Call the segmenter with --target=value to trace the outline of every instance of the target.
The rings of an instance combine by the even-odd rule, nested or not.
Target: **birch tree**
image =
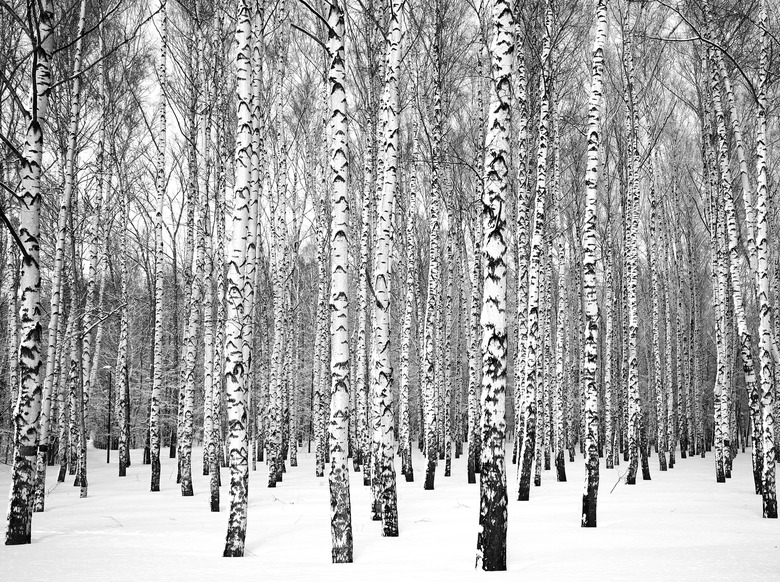
[[[391,337],[390,332],[390,292],[394,226],[392,220],[398,181],[399,107],[399,78],[401,42],[402,38],[401,23],[402,0],[393,0],[391,7],[389,31],[386,47],[386,62],[383,104],[382,177],[381,194],[377,208],[376,247],[374,257],[374,333],[371,381],[378,418],[377,426],[379,446],[374,471],[379,482],[379,488],[383,529],[383,537],[398,537],[398,515],[396,491],[396,476],[392,443],[394,432],[392,406],[392,368],[390,362]]]
[[[244,553],[247,519],[247,495],[248,481],[247,390],[242,345],[244,270],[247,257],[247,234],[249,218],[252,125],[251,112],[251,54],[252,40],[251,17],[252,11],[249,0],[240,0],[235,36],[236,56],[236,78],[237,126],[236,130],[234,204],[229,252],[226,294],[224,375],[228,420],[228,445],[230,472],[230,511],[224,557],[242,557]]]
[[[166,114],[167,110],[166,93],[167,27],[167,0],[160,0],[160,29],[161,45],[158,66],[158,75],[161,92],[159,108],[156,144],[157,151],[155,184],[156,188],[157,204],[154,227],[155,231],[154,273],[155,287],[154,350],[154,372],[151,396],[149,423],[151,470],[151,492],[160,491],[160,448],[161,444],[160,409],[160,401],[163,378],[163,285],[163,267],[164,253],[163,230],[163,214],[165,205],[166,189],[165,163],[166,157]]]
[[[66,157],[65,181],[60,201],[55,248],[54,267],[52,275],[52,295],[50,305],[50,315],[47,336],[47,356],[44,380],[36,472],[34,511],[43,511],[45,503],[46,473],[46,455],[48,451],[51,427],[52,399],[55,377],[55,365],[57,361],[57,341],[59,332],[62,307],[61,300],[63,285],[62,279],[66,238],[71,198],[74,187],[76,165],[77,137],[81,105],[81,82],[80,75],[82,67],[82,50],[86,3],[82,0],[80,7],[73,66],[74,80],[71,101],[68,142]]]
[[[17,197],[20,203],[19,222],[19,235],[24,251],[21,263],[19,313],[20,341],[18,355],[19,392],[14,412],[14,456],[5,545],[31,544],[32,508],[42,395],[41,368],[41,299],[40,250],[39,245],[42,196],[41,177],[44,142],[43,125],[47,117],[52,80],[51,62],[54,39],[54,9],[51,0],[43,0],[34,8],[28,4],[28,19],[33,25],[31,38],[34,54],[32,76],[31,105],[25,113],[25,137],[21,160],[20,179]]]
[[[506,296],[508,231],[505,206],[508,198],[510,155],[509,138],[511,122],[511,91],[514,45],[514,20],[512,0],[497,0],[493,6],[492,18],[493,38],[491,46],[491,74],[486,153],[484,165],[485,189],[482,199],[484,264],[483,268],[484,290],[481,318],[482,336],[482,453],[480,479],[480,509],[476,567],[488,571],[506,570],[507,494],[504,443],[506,428],[505,410],[507,362]]]
[[[405,476],[407,482],[414,481],[411,448],[409,395],[410,385],[410,359],[412,332],[412,321],[414,316],[416,271],[417,249],[416,227],[417,217],[417,170],[415,161],[419,153],[419,140],[417,123],[415,120],[413,131],[412,167],[409,179],[409,192],[408,205],[406,213],[406,283],[404,305],[404,316],[401,337],[399,413],[399,446],[402,462],[402,472]]]
[[[777,409],[776,405],[774,380],[771,369],[772,362],[771,351],[771,307],[769,297],[769,254],[767,217],[768,213],[767,146],[767,80],[769,69],[769,42],[767,28],[767,11],[766,0],[761,0],[759,10],[759,27],[761,31],[759,85],[756,137],[756,166],[757,182],[756,231],[759,309],[759,348],[763,460],[762,483],[763,518],[778,518],[777,508],[775,470],[777,445],[775,441],[776,432],[774,415]]]
[[[525,352],[524,395],[523,399],[525,403],[523,440],[518,468],[518,501],[528,501],[530,494],[531,471],[536,448],[537,430],[537,401],[540,385],[537,368],[541,352],[541,347],[539,323],[540,299],[542,287],[543,240],[546,220],[545,205],[547,197],[547,155],[549,142],[550,110],[548,82],[550,73],[553,13],[550,1],[546,2],[542,56],[542,67],[539,77],[539,116],[537,142],[536,185],[536,197],[531,244],[528,281],[527,339]]]
[[[333,0],[328,7],[328,36],[327,47],[329,63],[328,73],[330,118],[329,127],[330,145],[330,182],[332,213],[330,248],[331,252],[330,334],[331,340],[330,374],[331,382],[330,420],[329,425],[330,461],[329,481],[331,514],[332,560],[336,563],[352,562],[352,534],[349,471],[347,462],[349,399],[349,323],[348,319],[349,295],[348,275],[349,205],[347,194],[348,163],[346,137],[346,75],[344,57],[344,11],[339,0]]]
[[[603,52],[607,33],[607,19],[606,0],[599,0],[596,7],[597,31],[593,49],[588,121],[588,155],[586,172],[585,215],[583,234],[583,283],[585,303],[584,309],[586,318],[583,386],[586,393],[585,416],[586,429],[585,440],[587,481],[583,498],[582,527],[596,527],[596,507],[599,483],[599,453],[598,449],[599,423],[598,405],[599,391],[596,381],[596,370],[598,366],[599,319],[596,291],[596,242],[597,220],[597,196],[599,177],[599,156],[601,151],[600,128],[600,104],[602,97],[602,79],[604,64]]]

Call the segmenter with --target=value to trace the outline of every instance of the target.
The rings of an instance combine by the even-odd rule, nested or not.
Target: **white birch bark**
[[[398,537],[398,519],[393,444],[393,421],[392,368],[390,364],[391,337],[390,332],[390,285],[391,281],[394,228],[392,222],[398,180],[399,110],[399,90],[402,0],[392,0],[387,45],[384,91],[384,118],[382,148],[382,176],[381,195],[377,210],[377,238],[374,259],[374,290],[376,298],[373,312],[375,325],[373,347],[373,364],[371,372],[371,384],[378,415],[378,446],[375,471],[377,475],[383,527],[383,537]]]
[[[508,231],[506,221],[506,208],[509,186],[511,107],[511,91],[514,45],[514,20],[511,0],[497,0],[493,6],[492,18],[493,38],[491,46],[491,74],[485,161],[484,165],[485,189],[482,200],[484,261],[482,272],[484,287],[481,317],[482,345],[482,450],[480,481],[480,508],[476,566],[486,571],[506,570],[507,496],[504,443],[506,430],[505,408],[507,364],[507,336],[506,315]]]
[[[480,211],[476,211],[472,221],[472,240],[469,337],[468,424],[468,439],[469,445],[467,467],[467,483],[476,483],[476,473],[480,472],[481,452],[481,424],[480,402],[481,364],[481,338],[480,319],[482,299],[482,251],[483,223]],[[484,193],[484,177],[481,170],[484,166],[486,125],[484,116],[483,93],[481,78],[477,83],[477,102],[479,126],[479,136],[475,154],[475,167],[480,170],[475,178],[475,206],[479,209]],[[480,62],[478,70],[483,72],[483,66]]]
[[[440,166],[442,130],[441,93],[440,78],[434,83],[432,133],[431,140],[431,182],[429,208],[429,266],[424,328],[423,354],[421,359],[424,372],[422,388],[424,410],[426,471],[424,490],[433,490],[438,453],[437,432],[438,419],[435,387],[438,369],[442,363],[436,361],[436,327],[440,298],[438,291],[441,276],[440,253],[440,193],[441,170]],[[437,76],[440,75],[440,41],[438,37],[434,45],[434,66]],[[440,20],[439,7],[437,2],[436,9],[437,27]]]
[[[527,329],[528,288],[528,252],[530,227],[529,218],[530,193],[528,186],[528,129],[529,121],[525,55],[522,31],[519,23],[521,18],[516,18],[517,22],[515,33],[515,100],[515,123],[517,128],[515,173],[516,177],[517,201],[516,234],[517,242],[517,343],[515,359],[514,377],[515,396],[514,400],[515,420],[515,431],[513,447],[513,462],[516,462],[523,438],[524,408],[524,381],[528,327]],[[515,10],[521,10],[519,3]]]
[[[251,111],[251,55],[252,37],[250,0],[240,0],[235,36],[236,56],[236,78],[237,126],[236,130],[234,204],[227,273],[224,374],[228,421],[228,445],[230,472],[230,511],[224,557],[241,557],[244,553],[247,519],[247,488],[248,484],[247,387],[245,383],[245,364],[242,351],[242,330],[244,319],[243,275],[247,258],[247,237],[249,214],[252,126]]]
[[[656,421],[656,446],[659,462],[659,471],[667,471],[665,439],[665,408],[663,368],[660,341],[660,299],[658,227],[658,201],[656,197],[654,168],[651,164],[650,173],[650,206],[651,210],[650,225],[650,246],[648,259],[651,273],[651,310],[653,373],[653,383],[655,395]],[[670,343],[671,339],[667,334],[666,343]],[[666,309],[668,314],[669,306],[668,301]],[[668,386],[670,391],[672,386]]]
[[[552,8],[549,1],[546,4],[542,57],[542,68],[539,78],[539,95],[540,109],[537,142],[536,185],[536,197],[531,244],[528,285],[527,335],[525,358],[524,389],[525,393],[523,399],[525,403],[523,440],[518,467],[518,501],[529,500],[532,465],[536,448],[537,430],[537,392],[540,386],[537,370],[541,349],[539,322],[540,294],[542,287],[543,239],[546,219],[545,206],[547,195],[547,160],[550,120],[549,88],[548,83],[550,76],[552,27],[553,17]]]
[[[599,412],[598,408],[599,388],[596,382],[596,372],[598,367],[599,315],[596,285],[596,244],[598,211],[597,200],[601,146],[600,108],[602,97],[602,78],[604,66],[604,49],[607,33],[607,15],[606,0],[599,0],[596,7],[597,30],[593,48],[588,120],[588,135],[584,221],[582,245],[583,251],[583,274],[584,312],[586,320],[584,347],[584,360],[582,385],[585,392],[585,442],[587,479],[583,496],[582,527],[596,527],[596,509],[599,481]]]
[[[160,0],[160,25],[161,45],[158,66],[158,79],[161,91],[157,132],[156,186],[157,204],[154,227],[155,231],[155,319],[154,342],[154,374],[151,395],[149,423],[151,471],[151,491],[160,491],[160,449],[161,445],[160,404],[163,376],[163,351],[162,347],[163,335],[163,269],[164,251],[162,222],[165,203],[166,178],[165,174],[166,142],[167,85],[166,81],[167,35],[167,0]]]
[[[43,0],[35,5],[37,16],[32,11],[32,5],[28,5],[33,32],[34,55],[32,75],[33,79],[30,112],[25,115],[25,140],[22,154],[18,200],[20,204],[19,235],[25,250],[21,265],[19,311],[20,342],[18,351],[13,357],[18,357],[19,391],[14,412],[14,440],[15,446],[5,545],[31,544],[32,502],[39,431],[42,391],[41,364],[41,286],[39,241],[42,197],[41,182],[43,147],[43,124],[47,117],[52,77],[51,62],[54,40],[54,9],[51,0]]]
[[[412,166],[409,179],[409,195],[406,216],[406,278],[404,308],[404,316],[401,334],[400,374],[399,405],[399,446],[402,463],[402,472],[405,476],[407,482],[413,482],[413,473],[410,428],[410,365],[412,330],[412,325],[415,312],[415,297],[417,273],[416,267],[417,259],[417,239],[416,234],[417,212],[417,173],[416,160],[419,153],[419,140],[417,122],[415,119],[413,130]]]
[[[349,290],[348,273],[349,231],[349,203],[347,193],[348,160],[347,156],[346,83],[344,44],[344,9],[338,0],[333,0],[329,5],[327,17],[329,29],[327,43],[329,66],[328,76],[330,116],[329,127],[330,187],[332,212],[330,245],[331,261],[330,275],[331,285],[329,306],[331,346],[330,355],[330,374],[331,390],[329,432],[330,458],[329,484],[330,494],[332,552],[332,563],[352,563],[352,532],[348,458],[349,374]]]
[[[130,406],[128,345],[129,337],[129,311],[128,307],[130,278],[128,233],[129,229],[129,200],[127,191],[124,187],[119,197],[120,213],[122,221],[121,239],[122,249],[120,260],[121,294],[120,325],[115,372],[117,388],[117,397],[118,424],[120,431],[118,447],[119,465],[119,476],[124,477],[130,462]]]
[[[767,83],[769,63],[769,42],[767,28],[767,11],[766,0],[761,0],[759,11],[759,27],[761,31],[761,43],[756,141],[757,205],[756,228],[758,293],[759,301],[759,352],[761,399],[762,438],[763,452],[762,483],[763,518],[778,518],[775,473],[777,451],[775,417],[777,412],[774,381],[771,368],[772,364],[771,311],[769,291],[768,201],[767,156]],[[780,369],[780,362],[775,361],[774,366]],[[776,312],[776,321],[780,318]]]
[[[50,315],[47,334],[47,356],[41,408],[39,440],[36,468],[36,477],[33,510],[39,512],[43,511],[45,503],[46,461],[49,444],[49,433],[51,429],[52,402],[57,358],[57,340],[60,332],[63,282],[62,277],[70,200],[73,192],[76,167],[77,136],[81,102],[81,77],[75,76],[72,89],[64,186],[60,201],[55,248],[54,265],[51,284],[52,294],[50,304]],[[73,74],[80,75],[82,64],[82,39],[85,19],[86,1],[81,0],[77,30],[77,38],[74,50]]]
[[[629,457],[629,467],[626,477],[626,483],[630,485],[635,484],[641,450],[640,433],[642,414],[638,373],[638,349],[637,340],[639,324],[638,320],[637,297],[638,262],[638,233],[640,209],[640,187],[637,124],[638,116],[634,83],[633,42],[629,33],[623,39],[624,69],[626,78],[625,103],[627,108],[626,125],[629,146],[628,159],[629,168],[628,195],[630,202],[627,220],[628,229],[626,255],[626,307],[628,316],[627,353],[627,397],[628,419],[627,425]]]
[[[751,414],[754,424],[758,427],[759,421],[755,395],[758,391],[753,354],[753,342],[751,333],[746,320],[744,304],[745,298],[743,293],[739,265],[739,249],[737,215],[733,197],[731,172],[729,165],[727,136],[718,73],[714,68],[714,51],[710,49],[710,58],[713,68],[711,75],[711,88],[717,135],[717,158],[720,171],[720,196],[722,197],[725,222],[724,228],[727,244],[727,254],[723,258],[731,279],[733,307],[738,329],[742,365],[745,378],[745,386],[751,407]],[[730,398],[730,372],[724,369],[725,378],[723,388],[726,392],[721,394],[722,403],[728,414]],[[723,419],[725,429],[728,425],[728,415]],[[725,434],[722,439],[730,441],[729,435]],[[728,466],[730,477],[730,461],[725,461]],[[724,465],[724,472],[728,469]],[[726,450],[723,455],[729,454]],[[726,350],[730,347],[727,343]]]

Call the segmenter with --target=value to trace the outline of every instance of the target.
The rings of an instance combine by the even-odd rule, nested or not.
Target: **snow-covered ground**
[[[290,468],[276,489],[267,489],[264,464],[251,474],[246,557],[222,559],[228,502],[227,486],[222,487],[221,513],[210,513],[207,480],[197,471],[194,479],[195,497],[182,498],[176,482],[176,460],[163,458],[161,493],[149,493],[150,468],[141,464],[141,450],[132,451],[133,464],[125,478],[117,478],[116,451],[107,466],[104,451],[89,450],[89,497],[81,500],[70,475],[65,483],[56,484],[57,466],[48,469],[46,512],[33,515],[33,544],[25,546],[0,546],[0,581],[55,581],[162,580],[355,581],[470,580],[485,576],[505,580],[780,580],[780,522],[761,517],[761,500],[752,491],[749,451],[734,460],[734,477],[725,484],[715,484],[713,457],[680,460],[672,471],[659,473],[655,455],[651,460],[652,480],[628,487],[621,482],[610,492],[625,468],[602,470],[597,529],[580,528],[581,493],[584,480],[584,462],[567,463],[568,483],[556,483],[554,471],[543,472],[543,485],[532,489],[530,502],[515,502],[515,466],[509,466],[508,572],[488,574],[474,571],[479,486],[466,484],[465,457],[453,461],[453,476],[445,479],[441,462],[434,491],[423,491],[423,459],[415,456],[416,482],[398,481],[399,538],[382,538],[380,523],[370,521],[369,492],[356,472],[351,479],[355,563],[337,566],[330,563],[329,501],[327,478],[314,477],[313,455],[300,454],[298,468]],[[0,465],[0,491],[9,491],[10,467]],[[227,483],[228,471],[223,468],[223,483]]]

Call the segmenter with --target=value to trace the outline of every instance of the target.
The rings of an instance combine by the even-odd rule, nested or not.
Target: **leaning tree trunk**
[[[506,570],[507,490],[505,467],[505,443],[506,417],[505,412],[507,361],[506,291],[508,233],[505,207],[508,199],[510,158],[511,85],[514,45],[514,23],[511,0],[497,0],[493,7],[493,39],[491,49],[491,74],[486,155],[484,166],[485,186],[482,203],[484,238],[484,264],[483,268],[484,290],[481,318],[483,379],[482,384],[482,458],[480,478],[480,508],[476,567],[488,571]]]
[[[739,262],[739,244],[737,216],[733,197],[731,172],[729,165],[727,136],[718,75],[714,65],[714,55],[711,55],[712,61],[711,87],[717,134],[718,164],[721,176],[720,189],[726,221],[725,232],[727,238],[728,254],[722,259],[727,262],[730,277],[734,310],[739,335],[740,351],[745,379],[745,386],[751,410],[751,417],[754,426],[761,426],[760,412],[757,400],[758,389],[753,356],[753,340],[746,320]],[[725,391],[720,397],[725,399],[725,392],[730,392],[730,381],[724,387]],[[758,475],[756,459],[754,456],[754,476]],[[728,426],[728,417],[724,421],[724,426]],[[727,305],[730,299],[723,297]],[[752,443],[755,450],[757,443]],[[731,454],[727,450],[724,454]]]
[[[14,438],[15,448],[5,545],[31,544],[32,505],[37,449],[39,442],[38,422],[41,410],[42,387],[41,382],[41,285],[39,241],[42,197],[41,182],[43,147],[43,123],[47,116],[51,79],[51,59],[53,48],[54,9],[51,0],[43,0],[37,4],[37,19],[30,13],[34,33],[33,86],[31,113],[24,116],[27,125],[21,163],[18,199],[20,204],[19,236],[24,247],[20,278],[20,307],[19,311],[20,341],[18,356],[19,391],[14,412]]]
[[[246,533],[248,480],[247,397],[242,349],[243,303],[243,272],[246,259],[249,212],[252,126],[251,111],[251,10],[249,0],[240,0],[235,40],[236,50],[236,79],[237,121],[235,155],[235,173],[233,222],[233,231],[230,241],[226,296],[225,353],[224,376],[228,418],[228,442],[230,473],[230,513],[224,553],[225,557],[243,557]]]

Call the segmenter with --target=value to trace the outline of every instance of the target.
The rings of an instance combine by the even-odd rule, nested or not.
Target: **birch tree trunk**
[[[429,261],[428,284],[425,315],[422,365],[424,372],[423,383],[421,387],[424,402],[426,472],[424,490],[433,490],[438,452],[437,433],[438,418],[435,387],[438,369],[441,365],[435,357],[437,339],[436,334],[437,311],[440,300],[438,292],[441,276],[440,253],[440,169],[442,129],[441,94],[441,49],[438,29],[441,25],[440,6],[436,2],[436,15],[437,38],[434,44],[434,67],[436,78],[434,85],[432,134],[431,139],[431,184],[429,208]]]
[[[377,215],[377,240],[374,258],[374,287],[375,297],[374,314],[375,326],[373,348],[373,368],[371,372],[371,380],[378,417],[377,427],[379,444],[375,470],[378,479],[384,537],[398,537],[398,520],[396,490],[396,477],[393,454],[392,370],[390,359],[391,342],[390,329],[390,291],[394,227],[392,223],[398,177],[397,172],[398,159],[400,46],[402,38],[401,23],[402,0],[392,0],[388,35],[383,105],[385,109],[382,148],[382,186]]]
[[[613,282],[614,278],[613,243],[610,225],[607,225],[607,243],[604,248],[605,266],[605,294],[604,303],[605,307],[604,357],[604,367],[603,378],[605,398],[605,424],[604,449],[605,464],[607,469],[614,468],[617,455],[616,438],[616,411],[619,403],[615,397],[615,385],[614,336],[616,319],[615,314]]]
[[[124,187],[119,197],[120,213],[122,220],[122,251],[120,259],[121,293],[122,306],[120,313],[120,326],[116,365],[116,373],[118,393],[118,423],[120,430],[118,449],[119,463],[119,476],[124,478],[128,466],[130,466],[130,407],[129,376],[130,368],[128,359],[129,313],[128,307],[129,293],[129,247],[128,243],[129,217],[129,200],[127,191]]]
[[[330,181],[332,213],[330,248],[331,252],[330,332],[331,339],[330,364],[331,393],[329,430],[330,456],[329,488],[330,492],[332,555],[332,563],[352,563],[352,533],[348,459],[347,459],[349,403],[349,346],[348,295],[349,205],[347,193],[347,177],[348,171],[345,79],[344,42],[344,12],[339,0],[334,0],[329,5],[327,18],[329,27],[327,46],[329,65],[328,73],[330,117],[329,125]]]
[[[767,82],[769,63],[769,42],[767,30],[767,13],[766,0],[761,0],[759,11],[759,27],[761,31],[761,43],[756,141],[757,205],[756,226],[758,294],[759,300],[759,349],[763,456],[762,479],[762,506],[764,518],[778,518],[777,507],[775,469],[777,449],[775,420],[776,409],[775,391],[778,387],[773,385],[772,367],[771,308],[769,297],[769,254],[767,218],[768,214],[767,153],[766,135],[767,117]],[[776,311],[776,320],[780,318]],[[777,361],[774,366],[779,367]]]
[[[205,249],[205,210],[207,206],[206,188],[199,188],[198,201],[195,210],[195,252],[193,258],[190,301],[190,308],[185,339],[185,353],[184,370],[185,378],[181,428],[182,432],[178,439],[180,450],[179,462],[181,473],[181,488],[182,496],[193,496],[192,475],[192,450],[197,354],[199,339],[200,319],[202,298],[203,268]]]
[[[506,207],[509,185],[511,108],[511,89],[514,47],[514,20],[511,0],[498,0],[494,3],[492,17],[493,37],[491,49],[491,74],[486,153],[484,166],[485,188],[482,207],[484,235],[484,264],[483,268],[484,290],[481,316],[482,338],[482,452],[480,482],[480,509],[476,566],[486,571],[506,571],[507,497],[504,442],[506,430],[505,401],[507,366],[506,290],[507,274],[507,242]]]
[[[521,19],[516,16],[515,43],[515,61],[516,65],[515,76],[515,122],[517,129],[516,160],[515,164],[517,196],[516,236],[517,242],[517,344],[514,373],[515,396],[514,400],[515,420],[515,432],[513,446],[512,463],[516,462],[523,439],[524,407],[524,379],[528,329],[527,324],[528,292],[528,253],[530,226],[529,221],[529,213],[530,195],[528,187],[528,128],[529,122],[525,56],[525,49],[520,26]],[[519,12],[521,5],[519,1],[514,9]],[[484,124],[480,124],[480,132],[482,132]],[[482,135],[480,145],[485,141]]]
[[[38,512],[44,511],[46,474],[46,460],[49,444],[49,434],[51,427],[52,401],[57,359],[57,344],[60,328],[63,283],[62,278],[68,219],[76,169],[76,145],[81,102],[81,82],[82,54],[83,36],[86,7],[86,1],[81,0],[74,52],[73,74],[75,77],[72,90],[64,185],[61,198],[57,226],[57,236],[55,246],[54,266],[51,284],[52,293],[50,305],[50,315],[47,336],[47,356],[43,390],[33,509]]]
[[[445,460],[445,466],[444,477],[451,477],[452,439],[452,353],[452,335],[456,317],[454,311],[453,297],[455,258],[453,246],[456,236],[453,230],[452,220],[448,228],[447,260],[446,303],[442,301],[445,306],[445,312],[443,324],[444,342],[443,372],[444,380],[444,411],[443,418],[444,422],[443,449]]]
[[[372,138],[366,136],[367,145],[364,157],[364,183],[362,191],[361,225],[360,236],[360,254],[359,258],[357,292],[357,323],[358,327],[356,352],[356,401],[357,417],[356,422],[357,438],[359,450],[357,458],[363,469],[364,485],[368,485],[370,481],[370,442],[368,420],[367,350],[368,302],[369,243],[370,231],[370,222],[373,193],[371,185],[373,168],[372,160],[373,156]]]
[[[161,444],[160,415],[160,400],[163,378],[163,345],[163,264],[164,256],[163,233],[163,214],[165,203],[166,177],[165,173],[166,139],[166,120],[167,98],[166,94],[167,22],[167,0],[160,0],[160,23],[161,46],[158,67],[158,76],[161,87],[161,97],[158,121],[156,182],[157,206],[155,218],[155,318],[154,341],[154,375],[151,395],[149,424],[151,471],[151,491],[155,492],[160,490],[160,448]]]
[[[599,416],[598,412],[599,388],[596,382],[596,373],[598,366],[599,326],[599,315],[596,286],[596,267],[597,199],[601,146],[600,131],[600,105],[602,97],[602,78],[604,66],[604,49],[607,31],[607,17],[606,0],[599,0],[596,9],[597,29],[592,58],[592,73],[589,105],[585,205],[585,216],[583,234],[583,269],[584,311],[586,319],[584,364],[582,384],[586,393],[584,410],[586,430],[585,439],[587,481],[583,498],[582,527],[596,527],[596,509],[599,481]]]
[[[672,328],[670,312],[672,303],[670,296],[669,284],[664,286],[665,324],[665,352],[666,368],[665,379],[667,388],[666,393],[665,411],[660,411],[666,415],[658,422],[667,429],[663,439],[665,448],[658,450],[668,452],[669,456],[668,468],[673,468],[675,456],[674,443],[675,414],[672,371],[673,351]],[[664,235],[664,251],[667,268],[667,277],[671,277],[670,244],[666,235]],[[665,470],[660,466],[658,470]]]
[[[664,426],[665,414],[664,381],[660,342],[660,291],[658,259],[659,255],[658,244],[658,203],[656,198],[654,169],[651,165],[650,205],[651,209],[650,226],[650,247],[648,261],[650,265],[651,278],[652,342],[653,366],[653,381],[656,405],[656,447],[659,460],[659,471],[666,471],[667,469],[664,441],[666,435]],[[667,334],[665,342],[670,343],[671,339]],[[669,306],[667,301],[666,308],[668,314]]]
[[[752,420],[755,426],[761,426],[761,421],[757,395],[759,391],[753,358],[753,340],[746,321],[739,263],[738,223],[732,190],[732,181],[729,163],[727,136],[718,75],[714,61],[714,52],[711,48],[710,60],[712,65],[711,78],[711,88],[717,135],[717,155],[721,178],[720,193],[724,206],[726,224],[724,226],[728,254],[723,257],[731,279],[733,306],[739,335],[740,351],[745,379],[745,385],[750,405]],[[730,392],[730,375],[724,379],[726,392]],[[754,477],[757,477],[758,469],[754,458]],[[730,440],[726,434],[723,440]],[[726,461],[729,465],[728,470],[730,475],[730,462]],[[727,397],[723,392],[721,398]],[[754,442],[754,449],[758,448]],[[724,422],[729,422],[727,417]],[[724,296],[724,301],[728,302]]]
[[[482,298],[482,251],[483,223],[480,211],[476,211],[472,223],[472,252],[469,331],[468,341],[469,345],[468,418],[468,439],[469,445],[467,465],[467,483],[476,483],[476,473],[480,473],[481,453],[481,408],[480,404],[481,364],[481,336],[480,321]],[[477,101],[479,125],[479,138],[476,149],[474,166],[481,170],[484,166],[486,125],[484,116],[483,93],[481,78],[477,86]],[[480,170],[475,179],[475,206],[479,209],[484,193],[484,175]],[[480,61],[478,68],[482,73],[483,67]]]
[[[14,411],[14,440],[15,446],[5,545],[31,544],[32,508],[42,395],[41,368],[41,287],[39,238],[42,199],[41,184],[42,159],[44,142],[43,125],[48,113],[49,95],[52,82],[51,60],[54,41],[54,9],[51,0],[43,0],[36,5],[37,17],[31,12],[29,17],[33,30],[33,78],[30,113],[25,115],[26,131],[21,163],[18,196],[20,207],[19,236],[24,247],[20,278],[20,304],[19,311],[20,341],[18,353],[19,392]],[[32,4],[27,7],[32,12]]]
[[[232,218],[233,230],[230,241],[227,281],[224,369],[224,374],[228,419],[228,444],[230,471],[230,513],[224,553],[224,557],[243,557],[246,536],[248,479],[247,390],[242,349],[242,328],[244,321],[243,275],[247,258],[247,237],[249,213],[252,127],[251,108],[251,57],[252,37],[250,0],[241,0],[238,11],[237,26],[235,34],[236,56],[236,82],[237,118],[235,162],[234,209]]]
[[[548,81],[550,74],[551,45],[553,14],[549,0],[546,4],[542,57],[542,69],[539,76],[539,88],[540,110],[537,143],[536,198],[529,268],[527,326],[528,332],[526,348],[524,383],[525,420],[524,434],[518,471],[518,500],[525,501],[529,499],[530,491],[531,471],[536,448],[537,430],[537,395],[540,385],[537,369],[541,348],[539,324],[540,292],[542,285],[542,262],[544,227],[546,218],[545,209],[547,194],[547,156],[549,136],[550,112]]]
[[[57,376],[57,392],[59,432],[59,441],[58,454],[60,467],[57,479],[58,483],[64,482],[69,462],[68,425],[68,377],[70,352],[69,351],[70,338],[72,334],[72,318],[69,313],[67,320],[67,326],[60,326],[63,331],[60,338],[61,348],[58,355]]]
[[[482,299],[481,294],[482,270],[482,237],[483,229],[481,213],[477,213],[473,221],[472,244],[473,250],[471,270],[470,314],[469,323],[469,372],[468,395],[468,439],[469,445],[467,465],[467,477],[468,483],[476,483],[476,473],[480,472],[481,454],[481,432],[480,427],[481,411],[479,388],[481,381],[480,371],[481,337],[480,320]],[[477,186],[476,192],[481,202],[484,184],[481,173],[476,182]],[[479,163],[478,167],[484,167],[484,155],[480,147]]]
[[[631,35],[626,35],[623,40],[624,66],[626,81],[625,99],[627,110],[626,120],[629,148],[628,156],[629,174],[627,197],[631,199],[627,216],[628,228],[626,255],[626,307],[628,316],[627,335],[627,387],[628,421],[627,425],[628,439],[629,467],[626,476],[626,484],[635,485],[641,445],[640,428],[642,421],[641,399],[639,391],[637,338],[639,325],[637,303],[638,257],[638,230],[640,210],[640,188],[639,165],[636,100],[634,81],[634,70]]]
[[[415,119],[413,130],[412,166],[410,177],[408,206],[406,216],[406,280],[403,327],[401,333],[399,420],[400,424],[399,437],[399,446],[402,463],[402,472],[405,476],[407,482],[414,482],[412,461],[410,426],[410,361],[413,318],[415,314],[415,283],[417,278],[416,265],[418,251],[416,234],[417,212],[417,175],[416,160],[419,155],[419,140],[417,124]]]
[[[566,331],[568,324],[568,307],[566,299],[565,268],[566,261],[565,242],[565,237],[561,235],[558,239],[558,306],[556,320],[557,325],[556,336],[555,381],[555,408],[556,440],[555,444],[556,456],[555,460],[557,481],[565,483],[566,479],[564,452],[565,448],[565,427],[564,418],[565,396],[568,392],[565,351],[566,341]],[[559,213],[557,223],[559,232],[563,232],[563,223]],[[605,390],[608,400],[610,395],[608,381],[605,373]],[[609,423],[607,427],[609,431]]]

